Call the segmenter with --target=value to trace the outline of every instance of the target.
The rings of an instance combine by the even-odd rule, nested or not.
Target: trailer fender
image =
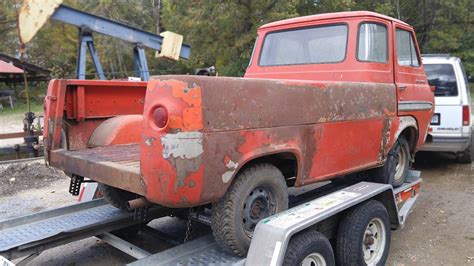
[[[142,115],[121,115],[106,120],[99,125],[93,132],[89,140],[88,145],[90,147],[124,144],[136,143],[140,143],[140,137],[142,125],[143,117]]]

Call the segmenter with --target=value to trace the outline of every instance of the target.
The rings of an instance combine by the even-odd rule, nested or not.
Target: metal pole
[[[20,51],[20,58],[22,63],[23,75],[24,84],[26,96],[28,112],[29,114],[31,111],[31,107],[30,103],[29,90],[27,80],[26,71],[25,60],[24,56],[26,47],[25,48],[25,44],[21,44]]]

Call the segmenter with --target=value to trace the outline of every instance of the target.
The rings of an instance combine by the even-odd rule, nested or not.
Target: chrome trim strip
[[[431,102],[423,101],[402,101],[398,103],[398,110],[401,111],[414,111],[427,110],[431,110],[433,105]]]

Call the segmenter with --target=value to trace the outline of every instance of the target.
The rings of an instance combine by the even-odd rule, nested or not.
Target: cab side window
[[[384,25],[376,23],[362,23],[359,25],[358,40],[358,46],[357,59],[360,61],[372,62],[387,63],[388,61],[388,38],[387,27]]]
[[[405,30],[400,29],[396,29],[396,36],[397,56],[398,64],[401,66],[406,66],[419,67],[420,65],[417,54],[413,38],[410,32]]]

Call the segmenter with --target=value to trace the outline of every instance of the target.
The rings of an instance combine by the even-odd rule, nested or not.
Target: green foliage
[[[192,45],[191,59],[187,61],[171,62],[155,58],[152,51],[147,52],[148,61],[152,74],[191,73],[193,69],[215,65],[220,75],[233,76],[243,76],[251,54],[258,27],[269,22],[287,18],[330,12],[358,10],[368,10],[396,17],[414,26],[422,53],[450,53],[462,58],[468,73],[474,76],[474,1],[470,0],[195,0],[191,1],[179,0],[140,0],[130,1],[120,0],[114,1],[108,0],[65,0],[65,4],[81,10],[109,18],[152,32],[168,30],[182,34],[185,42]],[[50,69],[54,77],[73,78],[75,70],[77,39],[77,28],[56,22],[48,22],[27,47],[28,61]],[[97,50],[108,78],[122,78],[133,75],[133,48],[131,44],[95,33],[94,37]],[[0,51],[12,55],[18,55],[18,42],[15,13],[16,0],[0,0],[0,33],[2,37],[0,44]],[[95,78],[93,66],[89,62],[87,71],[90,78]]]

